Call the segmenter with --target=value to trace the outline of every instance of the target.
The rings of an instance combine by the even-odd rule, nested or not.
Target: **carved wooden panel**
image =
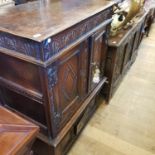
[[[136,46],[138,46],[136,44],[138,32],[134,32],[133,36],[132,37],[132,43],[131,54],[130,59],[132,59],[133,52],[137,51],[136,50]]]
[[[41,49],[39,43],[31,40],[15,36],[8,33],[2,32],[0,32],[0,47],[2,47],[8,49],[13,51],[11,52],[16,52],[29,56],[33,57],[37,59],[41,59],[42,55],[41,57],[41,51],[40,53]]]
[[[79,58],[78,53],[79,55],[79,50],[77,50],[72,57],[68,61],[66,58],[65,62],[62,63],[60,67],[59,65],[59,70],[58,74],[59,80],[59,88],[60,97],[61,109],[63,111],[68,110],[65,108],[68,108],[70,102],[71,103],[74,99],[76,103],[76,100],[79,98],[78,93],[78,79],[80,74],[79,73],[78,67],[79,65]]]
[[[126,47],[123,45],[117,49],[116,50],[116,54],[114,67],[113,76],[113,83],[115,83],[119,77],[120,75],[121,77],[122,70],[123,68],[124,54],[126,50],[127,46]]]
[[[70,29],[65,31],[62,33],[55,36],[51,38],[51,41],[48,45],[47,40],[43,42],[43,49],[45,54],[44,55],[44,60],[48,60],[51,56],[59,52],[60,51],[68,45],[75,41],[82,36],[103,22],[103,21],[111,16],[111,10],[108,9],[101,13],[97,15],[86,21],[84,21],[81,23],[75,26]]]
[[[137,54],[138,44],[139,39],[140,35],[140,31],[136,31],[134,35],[133,42],[133,46],[131,56],[131,60],[134,61]]]
[[[128,40],[128,43],[125,44],[125,51],[124,56],[123,69],[124,74],[128,69],[129,65],[130,67],[131,61],[131,55],[132,51],[133,41],[131,37],[131,35]]]
[[[48,77],[50,93],[50,101],[52,105],[51,114],[53,117],[54,124],[57,129],[60,129],[70,118],[79,107],[82,99],[85,95],[87,92],[88,71],[88,41],[86,41],[72,49],[65,55],[63,56],[55,62],[52,66],[48,68]]]

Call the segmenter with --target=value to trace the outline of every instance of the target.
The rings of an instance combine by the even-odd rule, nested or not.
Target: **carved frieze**
[[[35,57],[38,61],[41,57],[41,53],[39,43],[36,42],[28,39],[22,38],[20,38],[16,36],[14,36],[10,34],[2,32],[0,32],[0,47],[6,48],[7,49],[12,50],[16,52],[21,53],[28,56]]]
[[[45,61],[49,59],[52,56],[60,51],[68,45],[75,41],[83,35],[85,34],[94,28],[98,25],[102,23],[103,21],[107,19],[110,13],[110,10],[107,10],[93,17],[86,21],[84,21],[80,24],[76,25],[72,28],[61,33],[51,38],[51,42],[49,44],[45,43],[48,41],[44,41],[43,43],[44,59]]]
[[[17,36],[2,32],[0,32],[0,47],[1,47],[8,49],[13,51],[11,52],[16,52],[21,53],[28,56],[33,57],[38,60],[45,61],[49,60],[52,56],[56,54],[69,45],[74,42],[81,37],[100,24],[104,22],[104,20],[108,19],[110,15],[111,10],[107,9],[109,10],[106,10],[78,24],[69,29],[57,34],[57,35],[50,37],[52,38],[47,38],[47,39],[40,43],[29,39],[23,38]]]

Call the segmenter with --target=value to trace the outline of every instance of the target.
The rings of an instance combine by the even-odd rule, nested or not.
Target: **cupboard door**
[[[138,44],[140,33],[140,32],[141,31],[136,31],[134,35],[133,41],[132,48],[131,60],[134,61],[136,57],[137,54]],[[139,30],[141,28],[137,29]]]
[[[124,45],[120,46],[120,47],[115,49],[115,53],[116,53],[115,57],[115,61],[113,73],[113,77],[112,81],[113,85],[117,85],[118,82],[120,77],[121,77],[123,66],[124,58],[124,54],[126,50],[126,47]]]
[[[105,61],[106,57],[107,43],[106,35],[105,30],[106,29],[103,29],[93,35],[91,38],[91,47],[92,51],[91,52],[90,69],[90,73],[89,86],[89,90],[92,91],[103,78],[104,76]]]
[[[56,68],[57,79],[54,86],[50,91],[52,112],[51,115],[53,115],[52,120],[53,118],[52,122],[55,124],[53,126],[57,128],[53,130],[57,131],[56,132],[60,130],[67,122],[77,110],[80,106],[81,102],[86,95],[87,94],[88,86],[87,82],[88,80],[88,42],[87,40],[72,49],[66,52],[68,53],[64,55],[54,63],[52,64],[51,68]]]
[[[124,57],[123,68],[122,73],[126,73],[126,72],[128,69],[131,63],[130,57],[131,59],[132,48],[131,43],[132,45],[132,39],[130,38],[128,42],[128,43],[125,44],[125,50],[124,48],[125,53],[124,51]]]

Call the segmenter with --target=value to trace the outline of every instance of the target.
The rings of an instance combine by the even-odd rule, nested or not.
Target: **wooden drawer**
[[[79,118],[72,128],[65,137],[62,142],[61,145],[62,152],[66,152],[68,151],[70,147],[77,138],[81,132],[88,122],[88,121],[93,113],[96,109],[98,105],[98,102],[96,100],[96,96],[90,103],[88,106]]]
[[[78,135],[82,130],[88,121],[90,117],[89,116],[93,113],[96,108],[97,104],[96,105],[95,99],[93,99],[90,104],[81,116],[77,122],[76,126],[74,127],[74,131],[75,135]]]

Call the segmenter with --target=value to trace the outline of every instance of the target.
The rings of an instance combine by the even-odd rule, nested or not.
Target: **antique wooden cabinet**
[[[118,87],[121,81],[125,74],[128,70],[132,64],[135,60],[137,55],[137,50],[142,39],[144,30],[144,26],[147,13],[148,12],[142,12],[137,16],[136,21],[133,26],[128,28],[129,29],[124,29],[120,30],[119,34],[113,37],[110,37],[108,43],[108,50],[106,66],[105,72],[105,76],[108,77],[108,85],[105,86],[103,90],[103,95],[104,93],[108,102]]]
[[[107,41],[110,23],[111,23],[112,9],[114,2],[99,0],[95,1],[91,0],[86,1],[72,0],[68,3],[63,1],[42,3],[43,2],[35,2],[19,6],[15,8],[0,10],[0,41],[0,96],[2,105],[16,112],[24,117],[40,126],[40,133],[34,147],[35,154],[42,155],[62,155],[68,150],[73,142],[81,131],[93,112],[97,106],[95,101],[100,90],[106,81],[105,72],[105,63],[107,47]]]

